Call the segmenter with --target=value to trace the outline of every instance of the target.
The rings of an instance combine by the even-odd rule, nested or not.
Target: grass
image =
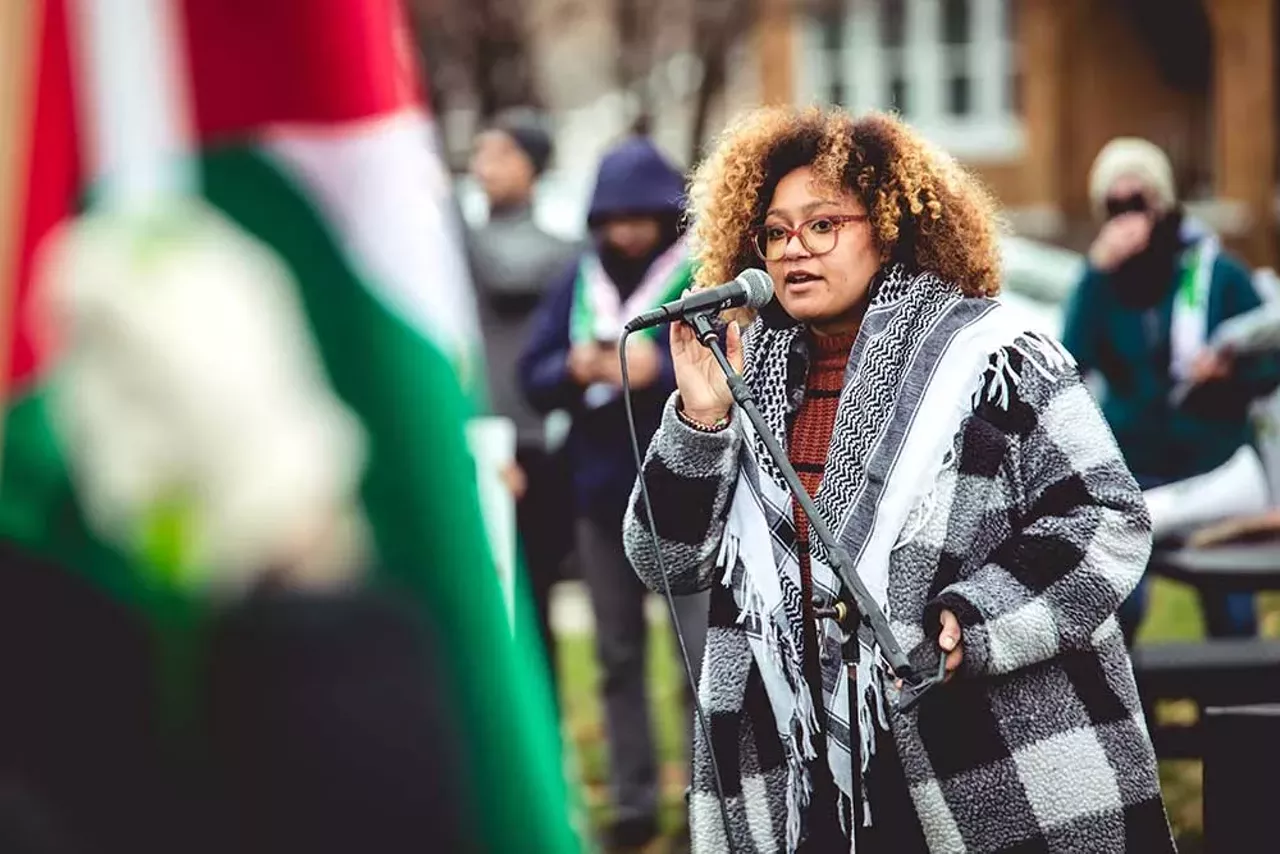
[[[561,698],[569,744],[590,823],[598,830],[608,822],[610,811],[607,783],[607,754],[605,733],[597,690],[599,675],[590,634],[561,637],[559,644]],[[661,821],[665,838],[653,848],[657,851],[672,850],[684,817],[683,795],[687,780],[682,672],[676,661],[673,638],[665,625],[650,628],[648,670],[661,775]],[[1203,850],[1202,778],[1200,761],[1193,760],[1161,761],[1160,778],[1170,818],[1183,854],[1194,854]],[[1156,577],[1151,582],[1148,614],[1139,634],[1139,641],[1189,640],[1204,637],[1204,624],[1197,597],[1192,587]],[[1280,593],[1259,596],[1260,632],[1265,635],[1280,638]],[[1162,720],[1195,718],[1195,707],[1186,703],[1168,703],[1155,710]]]
[[[608,762],[606,736],[598,689],[599,671],[590,634],[560,637],[558,644],[562,709],[574,766],[582,788],[582,799],[591,825],[598,830],[607,825],[611,812],[607,780]],[[684,822],[684,792],[688,779],[683,694],[683,672],[677,661],[673,636],[665,625],[650,627],[647,668],[661,785],[660,818],[665,847],[671,848]]]

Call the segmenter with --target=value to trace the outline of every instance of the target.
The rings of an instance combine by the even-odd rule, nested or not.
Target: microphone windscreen
[[[742,284],[747,296],[745,307],[758,309],[766,305],[774,297],[774,285],[771,277],[763,271],[755,268],[750,268],[737,275],[737,281]]]

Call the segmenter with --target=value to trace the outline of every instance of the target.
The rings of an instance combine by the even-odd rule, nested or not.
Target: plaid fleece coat
[[[1151,747],[1115,610],[1140,577],[1150,549],[1149,520],[1142,497],[1090,395],[1072,367],[1046,374],[1023,366],[1023,353],[1010,349],[993,355],[987,375],[1002,368],[1018,375],[1006,407],[981,403],[963,421],[928,504],[918,508],[907,528],[919,531],[890,559],[888,609],[892,631],[917,664],[935,661],[937,613],[950,608],[962,625],[964,656],[958,675],[907,714],[891,714],[891,728],[926,839],[933,852],[1157,852],[1173,850]],[[713,435],[694,431],[678,420],[673,395],[642,468],[673,594],[711,589],[710,623],[699,690],[727,796],[736,852],[780,852],[786,849],[786,765],[769,703],[729,589],[721,584],[715,563],[744,438],[738,426]],[[695,851],[727,851],[706,741],[699,729],[695,737],[691,822]],[[627,554],[647,587],[661,592],[657,558],[636,488],[624,523]],[[836,679],[839,655],[822,660],[825,682]],[[787,393],[793,409],[804,399],[802,375]]]

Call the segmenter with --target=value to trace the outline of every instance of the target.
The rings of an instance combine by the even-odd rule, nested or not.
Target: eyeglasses
[[[1145,212],[1149,210],[1149,205],[1144,195],[1140,193],[1134,193],[1124,197],[1108,197],[1105,202],[1107,218],[1112,219],[1124,214],[1132,212]]]
[[[835,248],[839,231],[846,224],[869,220],[866,214],[851,215],[830,215],[807,220],[794,229],[776,224],[767,224],[754,227],[750,232],[753,245],[758,256],[766,262],[779,261],[785,256],[787,246],[792,238],[798,236],[802,245],[810,255],[817,256],[827,254]]]

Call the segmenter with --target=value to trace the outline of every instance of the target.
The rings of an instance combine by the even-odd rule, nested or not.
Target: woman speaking
[[[698,731],[690,809],[695,850],[740,852],[933,851],[1155,852],[1173,848],[1132,670],[1114,613],[1142,573],[1151,546],[1143,498],[1068,356],[1055,341],[1021,330],[999,303],[997,228],[990,197],[959,166],[893,117],[767,107],[738,118],[694,176],[689,199],[701,286],[723,283],[752,265],[772,277],[777,299],[744,328],[730,323],[725,346],[826,521],[912,661],[924,669],[945,651],[948,681],[907,712],[897,710],[898,689],[867,636],[853,686],[840,662],[844,628],[814,615],[839,595],[837,575],[751,425],[735,407],[714,359],[682,324],[670,328],[678,391],[669,401],[642,468],[658,538],[651,538],[648,512],[634,489],[625,523],[627,555],[650,589],[663,590],[658,549],[673,594],[711,590],[710,624],[699,688],[710,738]],[[725,840],[711,757],[720,769],[733,841]]]

